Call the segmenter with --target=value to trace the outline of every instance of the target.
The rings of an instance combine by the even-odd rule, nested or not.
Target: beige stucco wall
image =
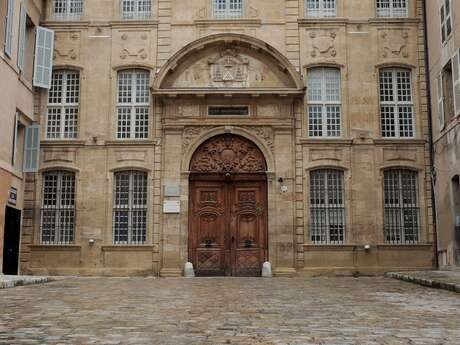
[[[429,68],[432,99],[432,111],[433,133],[435,166],[434,171],[436,175],[436,199],[439,261],[440,266],[451,266],[460,264],[460,243],[456,242],[455,233],[459,231],[455,229],[455,214],[453,204],[453,197],[452,178],[460,173],[460,138],[458,134],[460,129],[460,117],[454,117],[441,131],[438,113],[438,106],[437,79],[442,69],[459,49],[460,45],[460,3],[452,0],[452,14],[453,26],[452,33],[446,42],[442,45],[440,27],[441,27],[439,11],[440,11],[441,1],[427,1],[427,13],[432,14],[427,17],[428,34]]]
[[[3,254],[3,239],[5,207],[8,203],[9,190],[12,186],[18,190],[18,203],[10,206],[22,210],[23,206],[23,200],[24,178],[21,164],[22,160],[23,136],[18,136],[18,146],[16,164],[12,165],[13,137],[16,111],[21,114],[19,119],[24,126],[34,121],[34,109],[32,79],[32,69],[33,45],[28,44],[26,50],[26,64],[24,74],[20,74],[17,65],[20,0],[15,0],[14,5],[12,51],[11,58],[6,55],[3,48],[3,43],[0,52],[0,124],[0,180],[0,273],[2,272]],[[27,13],[34,25],[38,25],[43,4],[41,0],[29,0],[24,2],[27,9]],[[4,23],[4,13],[2,12],[1,22]],[[5,41],[2,36],[1,42]]]
[[[78,68],[81,72],[79,139],[70,141],[51,141],[42,136],[41,170],[65,168],[76,172],[77,186],[76,240],[73,245],[60,247],[42,246],[39,241],[39,220],[41,173],[30,179],[27,187],[36,192],[28,194],[32,238],[23,242],[24,271],[40,274],[146,274],[179,275],[187,258],[188,206],[188,158],[200,142],[213,135],[229,132],[247,137],[258,145],[272,164],[268,174],[269,256],[277,274],[282,275],[298,272],[306,274],[339,270],[375,272],[391,269],[432,267],[431,241],[432,235],[427,122],[423,40],[422,1],[410,0],[410,18],[398,20],[376,20],[374,0],[338,0],[338,18],[319,20],[305,19],[303,1],[292,0],[282,1],[247,0],[244,19],[216,20],[212,18],[209,0],[155,0],[152,21],[119,21],[118,1],[86,0],[83,20],[76,22],[54,22],[49,7],[44,24],[56,32],[55,67]],[[305,85],[307,68],[319,65],[335,66],[340,69],[342,86],[342,138],[332,140],[309,139],[307,135],[306,104],[303,94],[265,96],[257,94],[197,96],[192,91],[185,95],[152,96],[150,111],[150,138],[140,141],[115,141],[116,74],[119,69],[135,67],[149,69],[152,87],[160,78],[161,68],[171,62],[171,57],[185,46],[201,39],[208,49],[182,50],[189,61],[208,50],[211,55],[219,52],[219,44],[209,43],[205,37],[219,35],[222,45],[228,33],[240,34],[253,39],[254,65],[276,70],[280,67],[274,60],[278,53],[289,60],[281,66],[291,70]],[[420,245],[390,246],[383,243],[383,212],[382,179],[383,169],[398,166],[419,170],[421,237]],[[309,171],[319,167],[333,167],[345,170],[347,236],[344,246],[316,246],[311,244],[309,234]],[[111,239],[113,171],[134,168],[147,171],[149,179],[149,209],[148,240],[145,246],[127,247],[112,246]],[[412,71],[416,138],[408,140],[382,140],[380,133],[378,94],[378,69],[383,66],[407,67]],[[205,115],[206,104],[250,104],[256,115],[241,119],[230,118],[212,119]],[[181,186],[181,214],[162,214],[163,189],[165,185]],[[42,92],[39,112],[43,135],[45,131],[46,94]],[[270,87],[286,88],[286,81],[274,78]],[[283,178],[289,192],[280,193],[279,178]],[[172,85],[187,78],[172,74]],[[371,244],[370,252],[362,251],[364,244]],[[95,239],[95,245],[89,245],[89,239]]]

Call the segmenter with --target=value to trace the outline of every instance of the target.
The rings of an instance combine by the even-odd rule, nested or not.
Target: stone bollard
[[[272,276],[272,270],[270,262],[266,261],[268,262],[264,262],[262,269],[262,277],[267,278],[271,278]]]
[[[195,277],[194,268],[192,263],[191,262],[187,262],[185,265],[184,272],[184,277],[187,278],[191,278]]]

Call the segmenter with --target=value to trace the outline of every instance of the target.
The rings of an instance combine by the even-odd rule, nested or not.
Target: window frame
[[[114,172],[113,177],[113,190],[112,213],[112,241],[113,245],[127,246],[132,245],[144,245],[148,243],[149,213],[149,176],[148,172],[141,170],[123,170]],[[144,221],[143,228],[140,229],[141,233],[136,235],[141,237],[141,241],[133,240],[133,212],[143,212]],[[123,236],[120,233],[121,227],[117,228],[117,214],[119,212],[127,212],[127,225],[126,234],[127,240],[123,241],[115,238]],[[136,205],[133,201],[135,192],[134,183],[134,175],[143,176],[143,183],[142,188],[137,191],[138,194],[144,193],[144,203]],[[122,185],[118,181],[118,177],[124,176],[128,176],[127,204],[117,203],[118,195],[127,192],[117,188]],[[119,233],[117,236],[117,229]]]
[[[116,140],[147,140],[150,135],[150,103],[151,99],[150,90],[150,84],[151,74],[149,70],[136,68],[138,69],[126,69],[117,71],[116,112]],[[120,98],[127,97],[123,95],[121,90],[120,77],[123,73],[127,73],[131,75],[131,92],[129,96],[131,98],[131,102],[120,102]],[[139,90],[137,88],[138,75],[142,72],[146,77],[146,88],[148,95],[148,102],[137,102],[138,94]],[[127,134],[122,129],[120,117],[121,115],[120,109],[129,109],[129,131],[127,132],[128,136],[123,136]],[[145,109],[143,124],[139,126],[139,132],[136,128],[136,109]]]
[[[152,17],[152,11],[153,5],[152,0],[120,0],[119,4],[119,8],[120,18],[123,20],[150,20]],[[128,7],[132,7],[132,11],[127,11]],[[140,6],[143,6],[144,10],[140,10]],[[145,10],[147,4],[148,10]]]
[[[336,67],[319,66],[307,69],[307,116],[307,136],[311,138],[320,139],[337,139],[343,137],[342,100],[342,83],[341,68]],[[338,100],[334,100],[328,101],[326,75],[327,71],[334,71],[338,79]],[[311,73],[315,72],[321,72],[321,86],[320,90],[321,94],[321,100],[312,100],[310,97],[310,90],[312,90],[311,83]],[[311,109],[313,107],[321,107],[321,135],[316,135],[312,134],[312,131],[319,131],[316,129],[312,129],[313,123]],[[328,107],[334,107],[338,108],[338,118],[331,119],[331,123],[328,123]],[[331,132],[339,132],[339,135],[328,135],[328,125],[338,126],[338,129],[331,130]]]
[[[407,18],[409,15],[409,0],[376,0],[375,4],[376,8],[376,14],[377,18]],[[397,12],[402,10],[397,10],[398,7],[395,7],[395,2],[398,2],[396,1],[400,1],[405,4],[405,11],[404,13],[400,12],[399,13]],[[384,1],[388,1],[389,6],[390,7],[386,8],[379,7],[379,3],[381,3]]]
[[[337,17],[337,11],[338,13],[337,4],[338,0],[305,0],[304,2],[305,10],[305,14],[306,18],[333,18]],[[318,5],[318,9],[310,10],[309,2],[312,1],[317,1]],[[330,2],[334,4],[332,8],[326,7],[326,3]]]
[[[385,169],[382,174],[383,180],[383,230],[384,244],[403,245],[411,245],[420,243],[421,237],[421,223],[420,186],[420,173],[414,169],[403,167],[398,167],[394,168]],[[394,173],[397,175],[398,183],[396,191],[397,195],[398,203],[394,204],[386,201],[392,197],[386,192],[391,188],[385,184],[388,179],[386,175],[390,173]],[[416,211],[416,232],[411,235],[415,238],[412,240],[406,240],[408,227],[405,224],[406,210]],[[403,174],[411,174],[414,190],[404,190]],[[393,222],[399,223],[399,228],[391,230],[392,225],[387,223],[387,210],[394,211],[391,217]],[[404,196],[409,193],[415,196],[415,203],[409,208],[410,203],[404,203]],[[393,235],[400,238],[399,240],[389,240],[388,237]],[[390,190],[394,193],[395,189]]]
[[[83,14],[84,8],[84,0],[53,0],[52,13],[53,11],[53,19],[57,21],[76,21],[80,20]],[[63,8],[63,12],[61,13],[56,12],[58,2]]]
[[[413,80],[412,81],[413,75],[412,70],[408,68],[396,67],[387,67],[383,68],[380,68],[378,72],[379,104],[380,136],[384,139],[388,139],[392,140],[397,139],[406,139],[411,140],[416,138],[416,119],[414,99]],[[409,73],[410,98],[410,102],[398,101],[398,92],[397,73],[402,72]],[[384,135],[383,116],[382,108],[385,107],[393,107],[393,116],[395,136]],[[382,101],[382,73],[386,72],[391,71],[392,77],[392,93],[393,101]],[[409,107],[411,110],[411,126],[410,131],[412,135],[408,136],[401,135],[401,127],[400,107]]]
[[[69,245],[75,243],[76,235],[76,206],[77,184],[76,172],[65,170],[49,170],[42,173],[42,183],[40,211],[40,227],[39,238],[40,244],[47,245]],[[54,200],[55,205],[46,205],[46,190],[47,186],[46,177],[55,175],[55,184],[50,188],[53,188],[55,192],[52,201]],[[47,211],[50,211],[49,219],[54,219],[54,223],[50,224],[49,233],[50,240],[44,240],[45,219]],[[61,229],[64,222],[62,221],[61,212],[68,212],[68,221],[71,225],[67,230],[63,237]],[[70,178],[70,193],[68,194],[68,198],[63,198],[65,192],[64,189],[63,180],[64,176]],[[70,203],[64,202],[63,205],[63,200],[70,201]],[[69,184],[65,187],[69,188]],[[66,238],[62,241],[62,237]]]
[[[79,134],[79,128],[81,84],[81,74],[79,70],[65,69],[57,69],[53,71],[52,76],[51,87],[48,93],[47,100],[46,127],[45,138],[48,140],[74,140],[78,138]],[[50,99],[52,96],[53,88],[55,84],[53,83],[55,75],[62,75],[62,83],[59,90],[55,92],[60,94],[61,102],[57,103],[51,103]],[[60,118],[59,131],[57,132],[51,132],[50,118],[52,109],[59,109]],[[67,89],[69,85],[68,83],[69,79],[68,77],[73,74],[79,76],[75,79],[78,87],[72,90]],[[77,102],[67,103],[67,94],[70,92],[78,92]],[[67,121],[72,121],[73,126],[67,126],[75,129],[71,132],[65,130]],[[67,120],[67,110],[71,110],[72,108],[74,111],[72,120]],[[50,136],[50,133],[58,133],[57,137]],[[73,133],[73,135],[68,136],[68,133]]]
[[[439,11],[440,21],[441,45],[444,46],[448,42],[452,35],[453,29],[452,3],[451,0],[442,0],[441,6]],[[448,29],[447,25],[450,20],[450,31],[451,32],[447,33],[447,29]],[[448,4],[449,8],[449,12],[450,13],[446,14],[446,4]]]
[[[334,168],[322,168],[311,170],[309,174],[309,215],[310,219],[309,228],[309,238],[310,242],[316,245],[342,245],[346,243],[347,239],[347,226],[345,177],[345,170]],[[337,222],[336,226],[342,226],[341,232],[337,229],[338,240],[331,240],[331,219]],[[319,217],[313,211],[319,211],[324,212],[324,216],[325,224],[322,223],[322,218],[317,230],[314,220]],[[333,190],[330,186],[331,178],[335,179],[336,185],[339,189]],[[341,203],[330,203],[331,191],[334,199],[341,200]],[[319,185],[314,183],[315,175],[317,173],[320,180]],[[325,202],[316,203],[312,203],[315,197]],[[314,239],[315,236],[320,236],[319,240]],[[338,214],[334,215],[335,211]],[[340,187],[338,182],[340,180]]]
[[[211,7],[212,19],[223,20],[241,19],[245,17],[246,10],[245,8],[246,4],[246,0],[211,0]],[[230,8],[235,5],[231,3],[237,1],[239,1],[240,5],[240,10],[236,11]],[[225,6],[225,9],[219,9],[218,6]]]

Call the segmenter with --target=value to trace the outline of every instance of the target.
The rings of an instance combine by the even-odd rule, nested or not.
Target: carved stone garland
[[[190,168],[191,172],[206,173],[254,173],[263,172],[267,171],[265,159],[262,153],[254,143],[242,137],[230,134],[224,134],[210,139],[201,145],[196,151],[191,161]]]

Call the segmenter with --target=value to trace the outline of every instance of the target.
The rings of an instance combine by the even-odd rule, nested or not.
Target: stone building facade
[[[0,2],[0,40],[1,44],[0,55],[0,186],[0,273],[17,274],[19,263],[20,224],[24,208],[25,183],[24,164],[23,156],[26,132],[35,121],[39,120],[35,117],[34,104],[33,80],[35,29],[40,23],[43,4],[42,0],[6,0]]]
[[[460,265],[460,134],[460,81],[459,77],[460,17],[460,5],[459,1],[426,1],[427,13],[434,14],[427,17],[430,84],[432,104],[433,139],[434,163],[433,171],[435,184],[438,237],[438,257],[440,267],[451,267]]]
[[[50,91],[38,91],[36,106],[41,128],[40,172],[28,175],[26,200],[27,208],[21,246],[21,271],[34,274],[133,275],[181,276],[184,263],[191,260],[198,274],[237,275],[259,275],[262,262],[270,261],[276,276],[333,272],[371,272],[432,267],[432,213],[422,1],[334,0],[218,0],[86,0],[82,1],[47,1],[42,25],[54,31],[54,68]]]

